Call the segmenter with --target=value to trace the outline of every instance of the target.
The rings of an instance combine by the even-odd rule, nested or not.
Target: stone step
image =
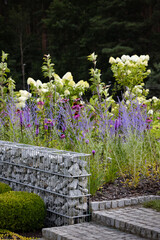
[[[97,223],[102,224],[108,227],[113,227],[122,231],[125,231],[134,234],[138,235],[147,239],[158,239],[160,240],[160,212],[158,212],[152,209],[144,208],[140,206],[136,206],[134,207],[130,207],[108,210],[100,211],[96,211],[92,213],[92,221],[94,221]]]
[[[84,223],[59,227],[45,228],[42,230],[43,238],[46,240],[98,240],[96,239],[103,240],[143,240],[146,238],[142,238],[129,233],[126,233],[116,229],[98,224],[94,222],[88,222]]]

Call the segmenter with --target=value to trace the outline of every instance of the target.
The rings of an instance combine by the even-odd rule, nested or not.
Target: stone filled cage
[[[90,191],[89,190],[89,154],[77,153],[54,149],[10,142],[0,141],[0,181],[7,183],[16,191],[26,191],[36,193],[44,200],[47,211],[47,215],[45,223],[46,226],[58,226],[77,223],[87,221],[90,219],[89,204]]]

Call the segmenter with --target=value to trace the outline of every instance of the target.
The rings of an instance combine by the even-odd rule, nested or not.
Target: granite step
[[[59,227],[48,228],[44,228],[42,231],[43,237],[46,240],[99,240],[127,240],[143,240],[146,238],[142,238],[129,233],[123,232],[119,230],[101,225],[94,222],[88,222],[84,223],[72,225]]]
[[[147,201],[160,198],[160,196],[155,196],[151,195],[149,196],[144,196],[135,198],[115,200],[110,201],[94,202],[91,203],[92,221],[78,224],[59,227],[46,228],[42,229],[43,240],[97,240],[95,239],[104,240],[117,240],[121,239],[132,240],[132,239],[137,240],[147,239],[160,240],[160,213],[152,209],[143,208],[141,204]]]
[[[147,239],[158,239],[160,240],[160,213],[155,210],[141,207],[142,206],[135,206],[133,207],[129,207],[113,209],[101,211],[96,211],[92,213],[92,221],[94,221],[97,223],[102,224],[108,227],[113,227],[122,231],[138,235]]]

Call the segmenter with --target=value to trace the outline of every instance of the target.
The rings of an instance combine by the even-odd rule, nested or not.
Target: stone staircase
[[[97,202],[91,203],[92,217],[92,221],[78,224],[59,227],[45,228],[42,231],[43,238],[40,240],[97,240],[95,239],[104,240],[119,240],[123,239],[130,240],[153,239],[160,239],[160,212],[150,209],[141,207],[141,203],[153,199],[160,199],[160,196],[145,196],[143,197],[117,200],[109,201]]]

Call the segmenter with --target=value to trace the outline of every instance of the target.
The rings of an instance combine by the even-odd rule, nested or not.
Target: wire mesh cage
[[[73,224],[81,222],[88,221],[90,217],[89,206],[90,191],[89,188],[89,154],[77,153],[54,149],[22,144],[3,141],[0,141],[0,180],[7,183],[16,191],[26,191],[38,194],[45,202],[47,213],[45,226],[60,226],[69,224]]]

